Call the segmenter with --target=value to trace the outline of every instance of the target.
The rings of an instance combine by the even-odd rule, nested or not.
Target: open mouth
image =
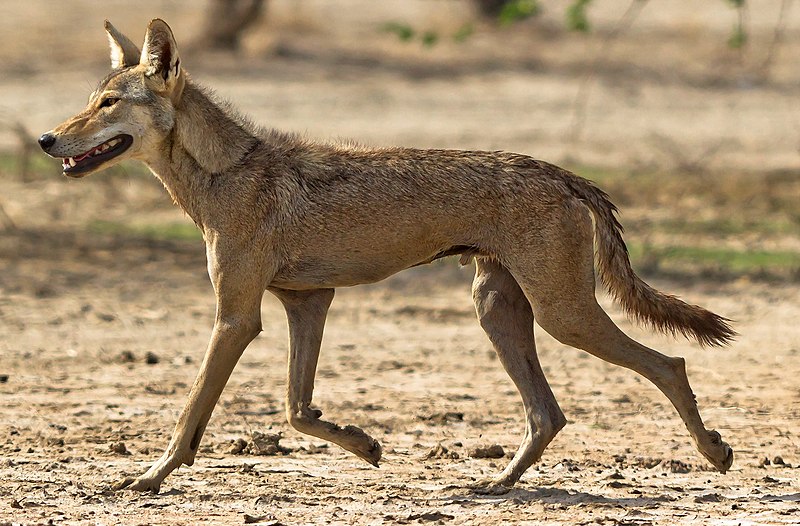
[[[133,138],[130,135],[122,134],[94,147],[86,152],[74,157],[62,158],[63,172],[68,175],[84,172],[97,166],[114,157],[118,156],[129,148],[133,142]]]

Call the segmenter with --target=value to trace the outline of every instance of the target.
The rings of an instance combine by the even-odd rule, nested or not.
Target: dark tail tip
[[[731,320],[716,314],[699,306],[686,303],[675,296],[664,294],[653,289],[640,280],[636,279],[635,293],[620,298],[628,313],[645,324],[651,326],[656,330],[676,336],[680,334],[689,339],[696,340],[702,347],[720,347],[730,344],[738,335],[731,325]]]
[[[720,347],[728,345],[734,341],[738,334],[731,326],[732,320],[718,315],[704,309],[699,309],[703,312],[700,316],[696,317],[691,327],[687,327],[685,332],[690,336],[697,340],[701,346]]]

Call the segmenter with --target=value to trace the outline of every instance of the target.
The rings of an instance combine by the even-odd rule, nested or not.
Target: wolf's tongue
[[[93,153],[95,149],[93,149],[79,156],[72,158],[77,162],[81,161],[89,156]]]

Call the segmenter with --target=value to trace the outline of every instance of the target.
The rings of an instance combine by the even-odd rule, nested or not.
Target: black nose
[[[52,147],[56,140],[55,136],[49,133],[44,133],[38,140],[38,142],[41,147],[45,151]]]

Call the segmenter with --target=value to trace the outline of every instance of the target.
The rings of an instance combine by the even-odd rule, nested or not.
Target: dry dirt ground
[[[44,164],[28,181],[4,165],[0,202],[17,226],[0,230],[0,524],[603,524],[800,524],[800,289],[793,282],[707,281],[689,275],[678,281],[655,277],[652,284],[733,318],[742,337],[729,349],[709,350],[637,329],[604,296],[602,302],[624,330],[651,347],[687,358],[689,376],[708,427],[717,429],[737,452],[733,469],[724,476],[708,470],[667,398],[640,377],[561,345],[537,328],[540,359],[569,422],[534,468],[507,495],[483,496],[466,488],[473,481],[501,470],[524,431],[521,402],[476,321],[469,293],[470,272],[451,261],[409,271],[381,284],[340,291],[331,310],[319,366],[315,403],[331,421],[360,425],[382,442],[386,454],[379,470],[335,447],[291,431],[283,416],[287,329],[279,303],[268,296],[263,303],[263,332],[244,354],[212,418],[195,465],[172,473],[157,496],[109,491],[116,480],[145,470],[166,444],[206,346],[215,309],[201,242],[90,229],[101,219],[127,223],[171,224],[183,221],[156,185],[126,170],[69,183]],[[444,41],[432,49],[400,42],[375,28],[393,18],[450,33],[470,17],[458,1],[433,2],[302,2],[303,11],[283,1],[236,58],[187,52],[186,67],[260,121],[322,137],[347,136],[373,143],[511,149],[562,162],[623,167],[650,166],[754,171],[795,170],[800,166],[797,96],[798,7],[791,14],[784,43],[767,80],[756,74],[779,6],[749,12],[754,44],[741,55],[723,46],[734,17],[723,2],[651,4],[607,59],[590,59],[628,3],[614,0],[593,15],[601,32],[587,38],[559,33],[559,6],[541,20],[502,32],[482,26],[464,45]],[[105,67],[104,17],[136,36],[152,16],[164,16],[187,41],[198,26],[203,6],[162,2],[33,1],[4,3],[0,27],[0,118],[40,132],[77,110]],[[580,141],[568,141],[576,90],[589,66],[597,69]],[[500,458],[478,458],[474,450],[498,445],[504,450]],[[14,149],[17,136],[3,128],[0,145]]]

